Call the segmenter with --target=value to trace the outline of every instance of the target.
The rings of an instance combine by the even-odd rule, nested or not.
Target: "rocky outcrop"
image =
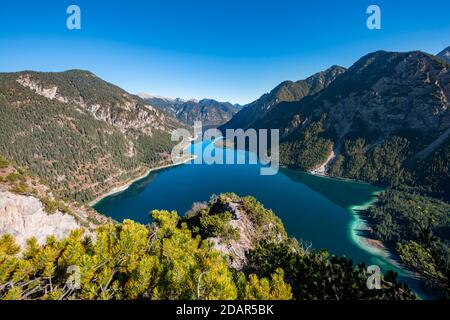
[[[44,207],[40,200],[34,197],[19,195],[9,192],[0,192],[0,235],[9,234],[13,236],[18,244],[23,248],[26,244],[27,240],[33,237],[36,238],[39,244],[44,244],[47,238],[52,235],[60,239],[68,236],[71,231],[82,227],[72,215],[64,214],[58,211],[50,215],[44,211]]]
[[[213,247],[224,255],[230,258],[230,266],[240,271],[246,264],[246,252],[254,248],[256,237],[255,229],[247,214],[241,212],[239,208],[236,208],[237,210],[235,217],[229,224],[239,232],[239,240],[231,240],[218,237],[209,238],[207,239],[213,243]]]
[[[28,88],[40,95],[47,98],[51,100],[56,99],[59,101],[66,103],[68,102],[66,98],[63,97],[58,94],[58,87],[54,86],[45,87],[41,85],[37,82],[31,79],[31,77],[28,73],[24,75],[20,76],[16,81],[23,86]]]
[[[232,219],[228,225],[233,228],[239,236],[237,239],[222,236],[210,237],[205,240],[212,242],[213,247],[229,259],[229,265],[237,270],[241,270],[247,266],[247,262],[246,253],[252,250],[257,245],[259,241],[270,239],[274,241],[282,241],[288,239],[283,227],[276,223],[277,217],[271,211],[266,209],[258,202],[254,208],[245,205],[246,198],[240,198],[233,194],[226,194],[220,196],[210,204],[209,215],[216,215],[224,212],[228,212],[232,214]],[[265,221],[261,216],[267,217]]]
[[[93,231],[97,226],[113,222],[112,220],[87,207],[82,206],[74,202],[64,201],[55,198],[50,188],[35,177],[29,174],[25,169],[16,167],[7,163],[6,159],[0,156],[0,237],[4,235],[12,235],[18,244],[23,248],[26,243],[27,239],[34,237],[42,245],[49,236],[53,235],[60,239],[69,235],[72,230],[81,228],[85,230],[85,234],[93,236]]]

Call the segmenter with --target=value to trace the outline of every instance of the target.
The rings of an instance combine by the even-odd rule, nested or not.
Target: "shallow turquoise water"
[[[289,235],[311,243],[315,249],[327,248],[333,254],[344,255],[356,262],[366,262],[366,264],[378,264],[383,270],[392,269],[403,274],[403,271],[396,268],[383,258],[367,251],[357,244],[351,230],[351,226],[355,218],[351,208],[369,203],[379,188],[366,184],[314,176],[299,171],[283,168],[274,176],[260,176],[260,165],[220,165],[187,164],[158,171],[135,183],[125,191],[105,198],[94,206],[96,210],[119,221],[130,219],[143,223],[150,222],[149,212],[154,209],[176,210],[181,215],[188,211],[194,202],[207,201],[211,195],[226,192],[233,192],[241,196],[251,195],[255,197],[267,207],[273,210],[282,220]],[[223,152],[230,156],[249,159],[256,159],[255,155],[245,151],[215,148],[213,152]],[[417,285],[416,281],[404,273],[400,278],[413,287]],[[194,145],[198,147],[211,147],[211,142],[205,142]],[[194,153],[198,154],[202,151],[193,149]]]

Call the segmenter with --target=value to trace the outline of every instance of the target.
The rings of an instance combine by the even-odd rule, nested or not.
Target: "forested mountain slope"
[[[289,101],[289,102],[298,101],[309,95],[313,95],[325,88],[340,75],[345,72],[345,68],[334,66],[326,70],[318,73],[306,79],[295,82],[291,81],[286,81],[280,84],[269,93],[265,94],[255,101],[246,106],[227,123],[220,127],[221,130],[232,129],[245,129],[253,127],[254,122],[263,117],[276,105],[279,103]]]
[[[449,176],[448,167],[445,163],[448,153],[450,126],[450,72],[448,64],[430,55],[420,52],[396,53],[379,51],[365,56],[322,91],[315,95],[307,97],[298,102],[287,102],[278,104],[267,114],[252,125],[256,128],[280,128],[282,133],[281,159],[283,163],[310,171],[316,170],[322,167],[323,171],[332,175],[389,185],[420,184],[421,188],[441,197],[449,197]]]
[[[87,71],[73,70],[59,73],[40,73],[34,72],[0,73],[0,153],[19,164],[28,168],[40,177],[46,179],[58,195],[82,201],[88,201],[131,178],[141,175],[150,167],[167,161],[171,148],[170,134],[173,129],[185,126],[178,121],[160,110],[146,104],[139,97],[131,95],[119,88],[104,81]]]

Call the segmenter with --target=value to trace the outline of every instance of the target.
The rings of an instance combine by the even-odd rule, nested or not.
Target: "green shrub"
[[[59,205],[58,201],[52,200],[50,198],[46,197],[44,198],[42,198],[41,201],[43,203],[45,212],[49,214],[55,214],[59,207]]]
[[[12,192],[18,194],[23,194],[27,193],[28,187],[26,183],[21,182],[17,184],[15,184],[11,189],[10,187],[10,192]]]
[[[0,169],[3,169],[8,167],[9,166],[9,162],[2,156],[0,154]]]
[[[236,230],[230,225],[233,215],[229,212],[223,212],[225,213],[213,214],[212,215],[208,214],[202,215],[200,218],[200,229],[205,237],[222,237],[227,238],[231,237],[232,239],[236,239]]]

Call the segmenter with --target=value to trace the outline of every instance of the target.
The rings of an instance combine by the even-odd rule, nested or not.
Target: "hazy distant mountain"
[[[145,103],[142,99],[106,82],[87,71],[73,70],[65,72],[55,73],[26,72],[12,73],[0,73],[0,153],[20,165],[27,166],[32,172],[49,181],[51,187],[61,195],[84,201],[90,200],[131,178],[141,175],[151,166],[167,161],[172,147],[170,132],[185,125],[162,111]]]
[[[280,84],[269,93],[265,94],[255,101],[251,103],[244,108],[227,123],[220,127],[225,130],[229,128],[236,129],[240,128],[245,129],[251,127],[254,122],[263,117],[278,103],[288,101],[298,101],[306,96],[315,94],[325,88],[341,74],[345,72],[345,68],[337,66],[333,66],[327,70],[318,73],[306,79],[295,82],[290,81],[286,81]]]
[[[144,100],[149,104],[156,107],[160,108],[168,112],[172,115],[175,116],[175,111],[177,111],[173,108],[178,99],[166,98],[167,97],[154,96],[149,94],[143,93],[139,93],[138,96],[142,98]]]
[[[450,46],[449,46],[438,54],[436,56],[445,61],[449,63],[450,63]]]
[[[236,104],[234,105],[228,102],[221,102],[211,99],[203,99],[199,101],[194,99],[186,100],[179,98],[176,99],[154,96],[140,92],[139,96],[148,104],[164,110],[181,121],[191,126],[196,121],[202,121],[204,127],[216,127],[229,121],[241,108],[241,106]]]

